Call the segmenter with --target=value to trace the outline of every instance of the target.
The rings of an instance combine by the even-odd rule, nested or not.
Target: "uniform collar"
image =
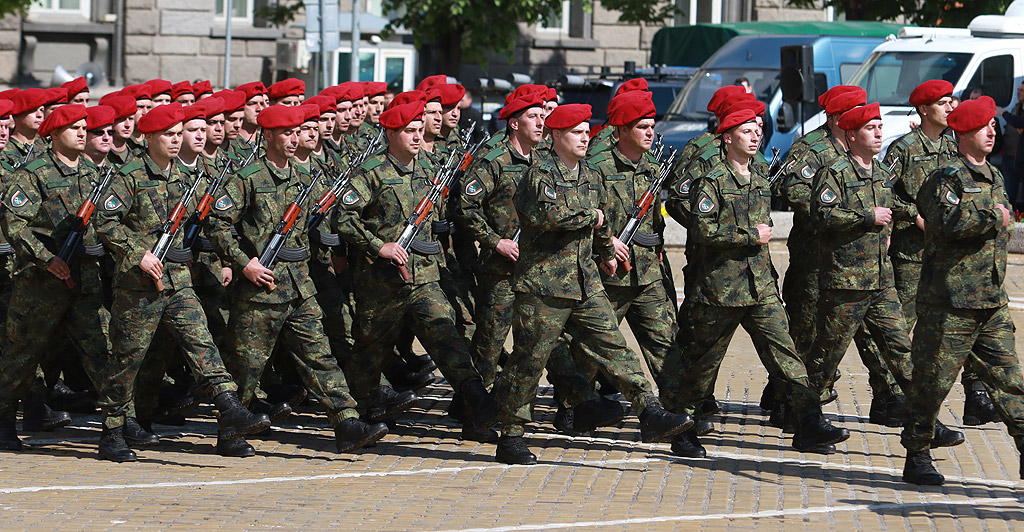
[[[630,160],[622,154],[617,145],[616,145],[611,149],[613,156],[617,162],[617,164],[625,167],[633,171],[637,171],[646,154],[641,155],[640,161],[635,162]]]
[[[392,155],[388,152],[387,157],[394,167],[399,174],[403,176],[413,173],[414,170],[420,155],[419,153],[412,159],[411,163],[407,166],[402,164]]]

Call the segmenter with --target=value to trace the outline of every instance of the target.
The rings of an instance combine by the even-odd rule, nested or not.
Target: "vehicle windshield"
[[[866,89],[868,102],[878,102],[884,106],[906,106],[909,95],[923,80],[934,79],[946,80],[955,85],[964,72],[972,56],[968,53],[907,51],[874,52],[852,78],[851,84],[860,86]]]
[[[664,120],[680,120],[702,122],[706,122],[711,114],[706,109],[709,102],[715,91],[724,86],[734,84],[738,78],[745,77],[750,81],[758,100],[762,101],[767,103],[778,87],[779,83],[779,70],[715,69],[713,70],[701,70],[690,81],[672,104],[665,116]]]

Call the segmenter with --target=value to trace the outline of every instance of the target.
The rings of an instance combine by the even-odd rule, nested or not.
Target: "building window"
[[[360,48],[359,56],[360,58],[359,81],[383,81],[388,83],[390,89],[400,92],[413,89],[414,48],[385,48],[371,47],[367,49]],[[350,81],[351,51],[343,48],[333,55],[336,62],[334,71],[337,75],[336,83]]]
[[[546,32],[561,33],[567,35],[569,34],[569,24],[571,16],[571,2],[568,0],[563,0],[561,8],[553,10],[542,18],[537,25],[538,31]]]
[[[251,21],[253,18],[253,0],[232,0],[232,19]],[[215,16],[220,19],[225,19],[225,7],[227,0],[215,0]]]
[[[47,14],[70,15],[79,15],[88,19],[91,14],[91,0],[35,0],[30,9],[30,13]]]

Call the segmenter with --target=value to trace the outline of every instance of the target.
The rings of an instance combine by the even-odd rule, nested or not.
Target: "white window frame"
[[[550,27],[543,25],[543,21],[536,24],[536,31],[546,33],[558,33],[568,35],[570,30],[571,2],[570,0],[563,0],[562,4],[560,22],[562,23],[557,27]]]
[[[386,58],[399,58],[404,59],[403,81],[402,91],[413,90],[414,63],[415,57],[413,48],[396,48],[369,46],[360,46],[359,54],[368,53],[374,54],[373,71],[373,80],[385,80]],[[333,84],[339,83],[340,76],[339,65],[341,54],[351,54],[351,46],[345,46],[338,49],[336,53],[331,53],[330,61],[333,66]]]
[[[246,15],[242,17],[232,16],[232,21],[240,22],[252,25],[254,18],[254,0],[232,0],[232,3],[242,2],[246,2]],[[214,16],[214,20],[220,22],[224,22],[227,17],[223,14],[217,14],[215,10]],[[225,8],[228,0],[223,0]],[[214,11],[216,8],[216,2],[214,2]]]
[[[76,16],[80,16],[86,19],[91,18],[92,5],[92,0],[80,0],[78,9],[45,8],[40,5],[41,0],[35,0],[31,6],[29,12],[33,15],[53,15]],[[53,3],[59,5],[59,0],[49,0]]]

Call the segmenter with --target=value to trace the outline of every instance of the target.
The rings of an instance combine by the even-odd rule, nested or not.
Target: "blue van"
[[[777,148],[784,155],[801,131],[800,123],[820,111],[816,102],[802,104],[802,110],[783,102],[780,87],[780,52],[782,47],[792,45],[812,45],[816,91],[819,95],[830,87],[848,82],[871,52],[885,40],[885,36],[783,35],[739,35],[734,37],[707,59],[677,98],[657,126],[656,131],[663,135],[666,146],[681,148],[692,138],[707,130],[713,115],[706,110],[707,103],[716,90],[726,85],[732,85],[740,77],[748,79],[758,100],[765,102],[771,119],[771,137],[763,147],[764,154],[772,148]],[[901,26],[879,24],[882,33],[889,30],[895,34]]]

